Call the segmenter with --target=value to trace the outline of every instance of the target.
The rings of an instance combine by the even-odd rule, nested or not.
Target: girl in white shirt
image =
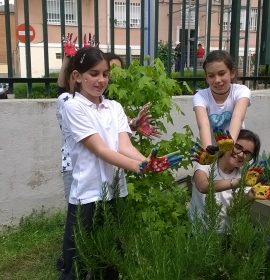
[[[215,50],[208,54],[203,64],[203,68],[206,76],[206,80],[209,85],[207,89],[200,90],[193,96],[193,108],[195,112],[201,143],[205,150],[208,146],[211,152],[211,145],[216,144],[212,142],[212,131],[215,129],[228,130],[235,142],[241,128],[244,128],[244,120],[247,109],[250,103],[250,98],[251,94],[249,89],[244,85],[233,83],[236,77],[237,71],[232,58],[226,51],[220,50]]]
[[[69,200],[63,248],[64,270],[60,279],[72,279],[72,269],[73,259],[75,255],[75,248],[73,232],[73,228],[76,223],[76,213],[79,204],[81,208],[80,214],[82,223],[87,230],[91,230],[92,226],[92,220],[95,209],[95,202],[101,200],[103,196],[102,191],[105,184],[107,186],[106,193],[108,201],[113,198],[113,192],[109,187],[119,167],[125,169],[140,173],[142,164],[147,159],[131,143],[129,135],[131,132],[127,118],[122,107],[117,101],[104,99],[103,94],[108,84],[110,67],[102,51],[95,47],[80,49],[72,59],[73,69],[72,76],[75,81],[74,92],[74,97],[69,99],[65,104],[63,111],[62,127],[68,149],[69,149],[73,168],[72,181]],[[127,196],[127,187],[124,174],[120,169],[119,193],[121,197]]]
[[[111,187],[116,174],[119,176],[118,189],[120,197],[127,197],[127,186],[123,169],[127,169],[136,173],[141,173],[147,170],[154,172],[160,172],[176,165],[183,159],[179,151],[160,157],[156,157],[158,149],[152,149],[151,155],[147,158],[143,155],[132,145],[129,135],[131,131],[128,120],[120,103],[116,101],[106,99],[103,94],[108,84],[109,78],[110,65],[103,52],[96,47],[79,49],[71,60],[72,78],[74,82],[73,97],[66,101],[62,113],[62,128],[66,145],[70,156],[73,169],[65,231],[63,248],[64,270],[60,279],[73,279],[72,270],[73,259],[75,255],[75,249],[73,228],[76,223],[78,206],[80,204],[80,221],[87,231],[91,231],[93,216],[95,212],[96,202],[103,199],[110,200],[116,195]],[[112,280],[117,278],[110,274]],[[67,74],[68,80],[71,75]]]

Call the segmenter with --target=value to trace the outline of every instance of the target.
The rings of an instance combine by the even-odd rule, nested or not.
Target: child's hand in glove
[[[248,187],[249,186],[253,187],[252,186],[256,185],[259,178],[263,173],[264,171],[264,165],[260,164],[255,164],[257,165],[252,165],[248,170],[246,174],[245,183]]]
[[[183,157],[180,153],[179,151],[173,152],[169,154],[159,157],[157,157],[157,154],[159,147],[154,147],[156,148],[153,148],[148,159],[140,164],[140,170],[142,170],[141,173],[143,173],[147,170],[149,170],[155,173],[161,172],[168,169],[173,167],[180,163]]]
[[[199,143],[195,143],[195,145],[192,149],[192,153],[193,152],[191,160],[195,161],[202,165],[209,165],[213,163],[215,161],[216,157],[216,153],[213,154],[202,148]]]
[[[262,185],[261,183],[256,183],[251,189],[252,194],[254,195],[255,199],[264,200],[270,200],[270,186],[266,185]]]
[[[149,111],[149,107],[150,107],[149,103],[146,103],[140,111],[137,117],[131,120],[130,122],[130,126],[133,131],[137,131],[140,134],[146,137],[151,137],[149,138],[156,137],[160,137],[160,133],[157,127],[151,124],[152,120],[152,117]]]
[[[72,39],[73,33],[68,33],[68,35],[63,39],[64,53],[66,56],[71,57],[75,55],[77,51],[76,45],[77,37],[72,41]]]
[[[89,32],[88,36],[88,40],[87,41],[87,36],[88,35],[84,34],[84,41],[83,48],[96,47],[98,47],[99,44],[95,42],[95,35],[92,36],[90,32]]]
[[[214,135],[219,151],[220,152],[224,152],[232,150],[234,146],[234,142],[229,132],[230,131],[227,131],[219,129],[214,129]]]

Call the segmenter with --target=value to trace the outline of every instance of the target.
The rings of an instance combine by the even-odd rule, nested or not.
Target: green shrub
[[[159,280],[192,279],[211,280],[248,279],[253,280],[262,279],[268,279],[268,263],[266,258],[267,250],[267,237],[269,233],[269,226],[258,225],[254,226],[247,211],[235,212],[236,215],[231,216],[231,228],[229,234],[221,234],[217,232],[215,227],[206,228],[202,226],[196,227],[189,225],[186,215],[182,215],[180,219],[176,219],[173,227],[169,227],[164,232],[156,226],[160,223],[166,223],[167,219],[160,216],[154,215],[155,219],[144,220],[143,216],[137,216],[138,208],[134,207],[134,203],[129,199],[125,200],[116,198],[112,203],[100,202],[97,212],[103,217],[103,224],[94,224],[92,234],[86,234],[80,226],[76,227],[76,242],[80,258],[81,271],[90,271],[95,279],[102,279],[102,272],[112,268],[120,274],[119,279],[150,280],[155,279]],[[216,211],[209,210],[208,214],[210,215],[209,220],[215,221]],[[150,205],[144,207],[151,213],[157,210]],[[210,210],[213,205],[210,198],[207,203]],[[184,203],[180,199],[179,204]]]
[[[19,99],[28,98],[38,99],[39,98],[57,98],[58,94],[57,84],[50,84],[49,87],[49,93],[46,92],[46,89],[45,84],[39,83],[35,84],[32,84],[32,93],[28,95],[27,94],[27,84],[15,84],[14,87],[13,91],[15,96],[15,98]]]
[[[166,132],[164,122],[172,123],[172,118],[170,114],[175,105],[180,117],[181,109],[173,102],[172,97],[182,91],[175,80],[167,77],[164,65],[158,57],[151,64],[146,66],[140,65],[138,61],[134,61],[127,69],[113,68],[111,74],[111,82],[108,89],[109,96],[120,102],[123,106],[128,117],[135,117],[143,105],[149,102],[151,104],[150,111],[156,126],[160,128],[161,132]],[[128,171],[128,177],[129,197],[133,200],[139,216],[144,217],[145,222],[149,219],[155,219],[159,216],[168,219],[166,223],[157,224],[158,230],[167,230],[168,227],[172,227],[175,222],[175,218],[179,217],[185,213],[185,207],[178,203],[177,187],[174,177],[174,171],[170,170],[159,174],[148,173],[142,177]],[[166,154],[178,150],[187,158],[190,150],[193,145],[192,139],[193,135],[189,127],[186,127],[183,132],[174,133],[169,141],[156,139],[154,144],[160,147],[159,155]],[[133,143],[143,154],[148,155],[154,145],[153,140],[138,135],[132,138]],[[190,164],[190,160],[183,160],[179,166],[187,169]],[[151,205],[155,211],[149,212],[147,205]],[[170,195],[175,192],[176,200]]]
[[[183,77],[181,76],[181,72],[172,72],[171,75],[171,77],[177,80],[182,90],[182,94],[187,95],[194,94],[195,91],[199,89],[203,89],[203,88],[207,87],[207,85],[205,81],[181,81],[177,78]],[[184,73],[184,77],[194,77],[194,74],[192,70],[185,70]],[[206,77],[205,76],[204,70],[197,70],[196,77],[202,78]]]
[[[167,66],[168,60],[168,55],[169,47],[168,42],[159,41],[158,46],[158,57],[162,62],[165,66]],[[175,51],[172,47],[171,52],[171,56],[170,65],[170,69],[175,62]]]
[[[218,219],[220,208],[215,201],[215,192],[211,192],[207,195],[205,223],[199,222],[191,225],[187,216],[187,205],[189,198],[187,188],[178,186],[175,181],[174,170],[167,170],[161,173],[154,173],[148,172],[142,176],[127,171],[129,195],[125,201],[115,197],[114,203],[101,202],[97,215],[102,215],[103,223],[94,226],[91,234],[85,233],[82,227],[78,224],[75,237],[80,261],[77,262],[77,273],[91,271],[95,279],[103,279],[103,271],[109,269],[119,272],[119,279],[132,280],[154,280],[198,279],[202,280],[257,279],[267,279],[266,246],[266,238],[269,233],[269,227],[259,224],[255,226],[251,223],[248,206],[242,204],[244,195],[241,191],[230,209],[231,219],[231,230],[228,235],[217,232]],[[173,105],[172,96],[181,91],[176,81],[167,77],[164,66],[160,60],[156,59],[151,65],[142,66],[137,62],[133,62],[128,69],[113,68],[111,76],[111,83],[109,87],[109,95],[121,103],[130,117],[136,116],[141,106],[148,102],[152,103],[150,109],[156,125],[160,127],[162,132],[166,132],[163,121],[172,122],[170,114]],[[148,154],[154,144],[160,146],[160,155],[179,150],[184,157],[179,167],[186,168],[190,165],[190,150],[193,144],[192,133],[189,127],[185,127],[184,132],[173,134],[171,139],[162,141],[145,138],[138,135],[132,138],[133,143],[144,154]]]

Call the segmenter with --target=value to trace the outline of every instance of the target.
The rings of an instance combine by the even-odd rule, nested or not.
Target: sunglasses
[[[244,156],[246,160],[250,161],[253,157],[253,152],[247,151],[249,150],[244,150],[244,149],[240,144],[236,143],[234,144],[233,153],[237,155],[241,153],[243,153]]]

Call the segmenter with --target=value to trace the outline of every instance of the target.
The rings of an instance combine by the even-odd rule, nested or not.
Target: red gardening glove
[[[92,36],[90,32],[89,32],[88,36],[88,40],[87,41],[87,36],[88,35],[84,34],[84,42],[83,47],[85,48],[94,47],[98,47],[99,44],[95,42],[95,35]]]
[[[209,165],[213,163],[217,157],[217,153],[212,153],[212,150],[210,153],[209,151],[202,148],[199,143],[195,143],[195,144],[191,151],[193,152],[191,159],[193,161],[195,161],[202,165]]]
[[[64,53],[65,55],[70,57],[75,55],[77,51],[76,45],[75,45],[77,40],[77,36],[72,42],[72,39],[73,33],[68,33],[68,34],[63,40],[64,49]]]
[[[156,137],[160,137],[161,133],[159,131],[157,127],[151,124],[152,120],[152,116],[150,114],[149,110],[150,104],[148,103],[144,105],[140,111],[137,117],[131,120],[130,125],[130,126],[133,131],[137,131],[140,134],[146,137],[151,137],[149,138]]]
[[[180,153],[179,151],[173,152],[169,154],[159,157],[157,157],[157,153],[159,149],[159,147],[154,147],[152,150],[148,159],[148,163],[146,166],[146,170],[149,170],[153,172],[154,173],[158,173],[173,167],[179,164],[181,161],[183,157]]]

